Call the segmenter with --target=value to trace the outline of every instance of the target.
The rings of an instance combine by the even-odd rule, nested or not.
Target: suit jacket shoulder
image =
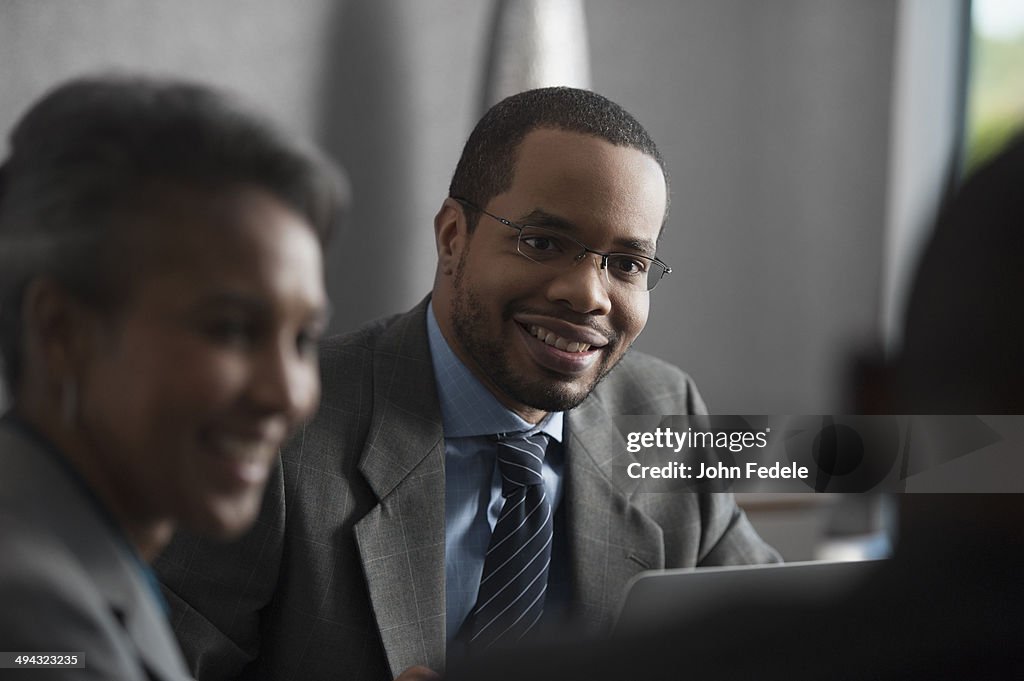
[[[691,377],[674,365],[638,351],[630,350],[595,390],[590,399],[599,399],[608,413],[617,415],[632,414],[664,415],[669,414],[706,414],[706,407]]]
[[[666,531],[666,546],[680,545],[671,539],[686,527],[677,521],[681,516],[668,497],[677,496],[676,502],[692,502],[697,505],[688,516],[692,519],[699,518],[702,524],[701,538],[693,564],[704,566],[735,564],[756,564],[780,561],[779,555],[758,536],[744,514],[736,505],[731,492],[694,495],[638,494],[633,496],[635,504],[659,518]],[[595,391],[611,414],[647,414],[655,416],[667,415],[706,414],[707,408],[691,377],[674,365],[646,354],[631,351],[609,376],[607,382]],[[689,567],[691,561],[678,555],[667,559],[669,567]]]
[[[84,655],[85,668],[72,670],[33,670],[32,678],[55,678],[62,675],[85,679],[143,680],[148,679],[182,680],[188,678],[181,655],[163,613],[150,592],[125,545],[87,497],[52,456],[10,424],[0,425],[0,532],[4,545],[0,560],[0,638],[7,650],[34,651],[76,651]]]
[[[631,350],[586,400],[566,415],[566,492],[565,503],[576,615],[588,626],[604,630],[611,625],[628,581],[642,570],[779,561],[778,554],[760,539],[730,494],[700,494],[691,492],[647,493],[626,474],[627,466],[637,459],[626,450],[626,441],[614,417],[629,415],[652,417],[655,426],[662,415],[706,413],[703,401],[689,376],[669,363]]]

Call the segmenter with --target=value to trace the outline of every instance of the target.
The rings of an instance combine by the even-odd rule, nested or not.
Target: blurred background
[[[587,85],[621,104],[645,124],[663,151],[672,177],[672,211],[659,253],[675,270],[652,296],[652,315],[637,347],[677,364],[694,376],[713,414],[829,414],[849,410],[851,355],[895,348],[909,275],[942,197],[955,182],[1012,135],[1024,117],[1024,2],[1017,0],[540,0],[182,0],[139,3],[135,0],[3,0],[0,4],[0,128],[6,133],[29,104],[56,83],[77,74],[114,69],[188,77],[224,86],[240,93],[290,129],[315,141],[348,172],[355,199],[350,221],[329,252],[329,287],[336,311],[333,331],[350,331],[371,318],[411,308],[429,289],[433,276],[433,217],[443,198],[463,142],[488,101],[518,87],[552,84]],[[791,539],[852,528],[832,512],[844,500],[806,494],[801,501],[769,495],[743,499],[766,535],[791,558],[813,557],[819,544]],[[874,528],[884,511],[872,504],[842,516],[869,519],[857,531]]]

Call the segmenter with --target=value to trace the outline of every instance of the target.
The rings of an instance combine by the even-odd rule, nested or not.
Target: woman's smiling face
[[[327,316],[321,247],[310,225],[268,192],[245,185],[218,191],[170,190],[130,238],[139,251],[123,305],[109,315],[96,314],[97,339],[78,368],[78,423],[99,474],[101,491],[116,512],[134,520],[173,521],[202,534],[229,537],[244,531],[256,517],[270,470],[286,436],[315,410],[319,399],[317,344]]]

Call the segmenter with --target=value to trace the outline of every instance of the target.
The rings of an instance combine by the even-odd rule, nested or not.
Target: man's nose
[[[549,301],[566,303],[572,310],[580,313],[606,315],[611,309],[610,282],[606,268],[602,267],[604,257],[599,254],[584,252],[581,257],[564,269],[559,271],[550,284],[548,291]]]

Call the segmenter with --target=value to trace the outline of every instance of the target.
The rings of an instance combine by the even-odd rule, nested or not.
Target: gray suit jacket
[[[416,663],[443,670],[445,651],[445,585],[444,444],[440,410],[426,333],[425,302],[410,312],[376,322],[357,332],[328,341],[322,350],[323,400],[318,414],[282,453],[281,474],[272,481],[258,525],[242,542],[225,548],[181,536],[157,563],[174,611],[173,626],[200,681],[229,678],[383,680]],[[651,357],[631,352],[581,405],[566,415],[564,504],[574,614],[589,625],[609,626],[627,581],[641,569],[775,561],[778,556],[758,538],[730,495],[640,494],[611,463],[621,464],[625,444],[611,417],[617,414],[681,414],[704,410],[691,380],[676,368]]]
[[[0,629],[0,648],[16,652],[78,652],[84,656],[85,669],[37,669],[21,672],[3,671],[2,678],[100,680],[131,680],[156,679],[178,681],[190,678],[166,617],[125,544],[70,473],[40,442],[6,420],[0,423]]]

